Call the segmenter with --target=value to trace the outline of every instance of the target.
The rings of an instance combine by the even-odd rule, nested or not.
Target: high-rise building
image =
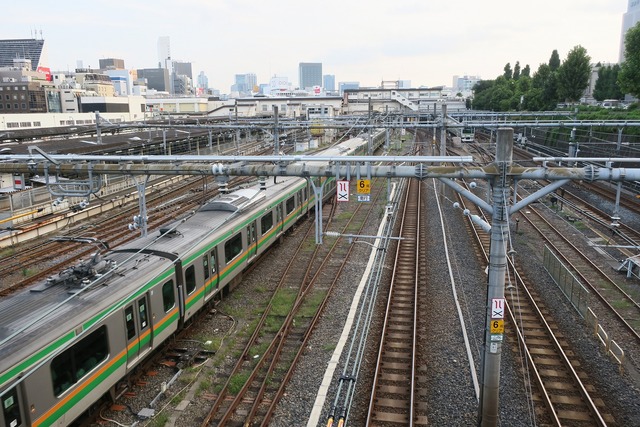
[[[162,36],[158,38],[158,58],[159,68],[163,68],[168,69],[171,67],[171,60],[170,41],[170,37],[166,36]]]
[[[171,92],[171,85],[170,76],[167,69],[161,68],[155,68],[153,69],[137,69],[137,75],[138,79],[146,79],[148,88],[153,89],[160,91]]]
[[[202,70],[197,77],[197,94],[200,95],[205,94],[208,88],[208,78]]]
[[[323,78],[323,86],[325,90],[331,92],[331,91],[335,91],[335,75],[324,75]]]
[[[322,63],[299,63],[299,89],[310,89],[316,86],[322,86],[323,82],[322,79]]]
[[[182,75],[187,76],[191,79],[193,79],[192,70],[192,65],[190,62],[174,61],[173,62],[173,70],[176,75]]]
[[[619,56],[619,61],[620,63],[624,62],[625,56],[625,37],[628,30],[636,25],[637,22],[640,21],[640,0],[628,0],[628,7],[627,11],[623,16]]]
[[[13,59],[30,59],[33,70],[37,70],[39,67],[48,66],[46,63],[46,56],[43,39],[9,39],[5,40],[0,40],[0,67],[13,67]]]
[[[238,92],[241,94],[247,94],[253,91],[257,84],[257,78],[256,74],[252,73],[246,74],[235,74],[235,82],[231,89],[232,92]]]

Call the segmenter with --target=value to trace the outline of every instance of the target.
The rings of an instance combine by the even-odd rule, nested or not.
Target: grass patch
[[[272,309],[270,314],[276,316],[285,316],[289,313],[297,295],[297,290],[287,289],[281,289],[275,296],[272,301]]]
[[[353,212],[345,211],[335,215],[335,219],[338,220],[343,220],[345,221],[351,219],[353,215]]]
[[[323,345],[322,348],[324,351],[331,352],[335,350],[336,346],[336,344],[327,343]]]
[[[249,356],[253,358],[253,356],[258,355],[260,359],[261,358],[262,358],[268,348],[270,344],[269,342],[262,342],[262,343],[255,345],[250,349]]]
[[[2,250],[0,250],[0,258],[14,255],[16,251],[12,248],[6,248]]]
[[[148,425],[154,427],[162,427],[166,425],[169,419],[169,415],[164,412],[160,413],[154,417]]]
[[[285,320],[281,317],[268,316],[265,322],[264,327],[265,331],[269,332],[274,333],[278,331],[282,325],[284,321]]]
[[[22,275],[25,277],[29,277],[36,273],[35,272],[35,271],[31,269],[27,268],[23,268],[22,271]]]
[[[265,284],[261,284],[255,287],[255,292],[260,293],[264,293],[268,291],[267,285]]]
[[[198,385],[198,387],[196,391],[196,395],[199,397],[202,393],[206,392],[211,386],[211,381],[207,379],[203,379]]]
[[[303,318],[309,318],[315,316],[316,313],[325,296],[325,292],[316,292],[306,298],[299,311],[296,317]]]
[[[229,392],[234,395],[238,394],[248,379],[249,377],[249,373],[242,372],[235,375],[230,379],[229,386]]]
[[[171,400],[171,404],[174,405],[178,405],[183,399],[184,401],[185,392],[183,391],[175,395]]]

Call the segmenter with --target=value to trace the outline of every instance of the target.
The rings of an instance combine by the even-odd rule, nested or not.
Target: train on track
[[[163,227],[158,231],[104,253],[97,252],[89,259],[23,291],[0,300],[0,401],[2,405],[0,427],[45,426],[68,426],[83,414],[94,409],[101,399],[114,399],[119,393],[129,373],[165,341],[191,321],[202,308],[230,292],[241,280],[242,273],[298,220],[314,207],[315,194],[308,180],[318,178],[278,177],[276,181],[245,188],[211,199],[195,212]],[[354,138],[318,153],[324,156],[342,156],[366,154],[367,140],[362,138]],[[335,178],[324,177],[324,194],[329,198],[335,191]],[[373,140],[376,145],[384,141],[384,132],[377,132]]]

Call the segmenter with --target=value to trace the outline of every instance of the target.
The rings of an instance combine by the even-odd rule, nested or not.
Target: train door
[[[284,225],[283,218],[284,220],[283,213],[283,205],[279,203],[276,207],[276,223],[279,229],[279,232],[282,232]]]
[[[149,319],[149,306],[146,294],[124,308],[127,338],[128,358],[128,368],[137,361],[139,357],[145,354],[151,347],[152,343]]]
[[[4,394],[3,394],[1,399],[3,415],[0,426],[5,427],[20,427],[26,425],[21,409],[23,405],[22,404],[21,399],[16,386]]]
[[[256,223],[252,222],[247,226],[246,233],[246,237],[247,249],[248,253],[247,255],[247,259],[250,260],[257,254],[257,238]]]
[[[209,283],[208,284],[205,289],[206,295],[206,300],[214,293],[218,287],[218,283],[219,277],[217,273],[218,271],[216,248],[215,248],[207,255],[205,254],[203,258],[203,266],[205,278],[205,283]]]

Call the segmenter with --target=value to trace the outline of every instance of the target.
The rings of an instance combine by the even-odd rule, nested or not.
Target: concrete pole
[[[274,138],[274,155],[277,155],[276,156],[280,154],[279,133],[278,124],[279,115],[278,110],[278,106],[273,105],[274,117],[274,134],[273,132]]]
[[[441,143],[439,156],[445,156],[446,154],[446,131],[447,109],[447,105],[443,103],[442,108],[442,112],[443,120],[441,134]]]
[[[484,346],[481,380],[482,385],[479,406],[478,426],[487,427],[494,427],[498,426],[500,370],[501,357],[504,329],[505,306],[504,299],[505,275],[507,266],[508,216],[509,185],[507,174],[511,166],[513,151],[513,128],[502,128],[497,131],[496,152],[496,164],[498,171],[493,183],[493,209],[487,298]]]

